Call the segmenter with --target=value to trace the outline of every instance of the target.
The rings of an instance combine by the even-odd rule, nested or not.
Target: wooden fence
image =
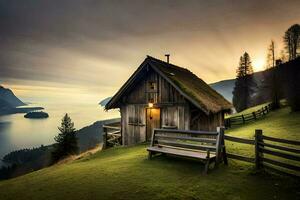
[[[263,135],[262,130],[256,130],[254,139],[247,139],[241,138],[225,135],[225,140],[233,142],[241,143],[250,145],[254,145],[254,157],[249,157],[235,154],[227,152],[227,157],[230,158],[248,162],[255,164],[256,169],[260,170],[261,169],[266,169],[274,171],[278,173],[290,175],[299,177],[300,167],[300,141],[296,141],[276,138]],[[283,158],[288,162],[282,162]],[[286,146],[287,143],[290,146]],[[271,155],[267,157],[266,155]],[[296,147],[289,147],[294,146]]]
[[[103,125],[103,142],[102,149],[106,149],[110,147],[112,147],[118,145],[122,145],[122,141],[121,128],[119,123],[115,123],[113,124],[109,124]]]
[[[265,106],[258,110],[254,112],[246,114],[244,114],[236,116],[230,117],[226,119],[225,120],[225,127],[228,128],[229,128],[235,125],[241,125],[246,123],[250,121],[254,121],[264,116],[268,113],[269,113],[272,107],[270,103],[269,105]]]

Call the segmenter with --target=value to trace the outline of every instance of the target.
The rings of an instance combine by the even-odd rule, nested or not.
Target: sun
[[[253,64],[253,69],[256,73],[256,71],[261,71],[265,69],[265,59],[261,58],[259,58],[254,60],[253,59],[252,66]]]

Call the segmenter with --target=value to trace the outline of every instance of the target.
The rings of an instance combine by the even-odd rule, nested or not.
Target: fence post
[[[256,120],[256,116],[255,112],[252,112],[252,113],[254,120]]]
[[[265,110],[263,106],[261,109],[262,110],[262,114],[265,115]]]
[[[225,139],[225,127],[220,127],[221,139],[221,144],[222,150],[221,148],[223,161],[225,165],[228,165],[228,161],[226,152]]]
[[[269,111],[268,106],[265,106],[265,108],[268,114]]]
[[[103,140],[102,144],[103,142],[102,146],[102,150],[106,149],[107,147],[107,128],[103,126]]]
[[[231,126],[231,122],[230,118],[226,118],[228,119],[225,119],[225,126],[226,128],[230,128]]]
[[[261,152],[260,151],[259,143],[264,141],[263,140],[262,137],[263,131],[259,129],[256,129],[255,132],[255,166],[257,170],[261,169],[263,165],[262,163],[263,153]]]
[[[217,127],[218,136],[217,137],[216,152],[216,165],[217,167],[220,161],[220,157],[221,151],[222,141],[221,143],[222,139],[222,133],[225,133],[223,132],[221,127]]]
[[[245,124],[245,121],[243,113],[242,116],[243,124]]]

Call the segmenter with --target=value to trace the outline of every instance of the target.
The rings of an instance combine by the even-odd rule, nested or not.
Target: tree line
[[[268,95],[270,100],[271,100],[273,109],[276,109],[280,107],[280,100],[283,90],[281,86],[280,77],[281,75],[278,68],[281,64],[287,62],[292,61],[300,57],[300,24],[294,24],[286,30],[283,37],[284,49],[281,50],[279,55],[277,55],[275,42],[272,39],[270,43],[267,50],[266,65],[266,69],[269,70],[269,75],[265,77],[263,83],[261,91],[264,95]],[[253,69],[251,59],[249,54],[246,51],[240,58],[239,64],[236,71],[236,77],[235,86],[233,92],[233,98],[232,102],[237,112],[239,112],[251,106],[255,88],[256,89],[260,90],[257,85],[252,75],[253,73]],[[293,111],[300,111],[300,97],[299,93],[300,87],[299,81],[300,77],[298,71],[296,71],[290,72],[289,80],[285,89],[287,100]]]

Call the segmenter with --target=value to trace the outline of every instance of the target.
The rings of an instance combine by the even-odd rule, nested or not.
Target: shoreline
[[[14,114],[23,113],[27,113],[33,111],[45,110],[44,109],[43,107],[15,107],[17,108],[13,108],[0,110],[0,116]]]
[[[84,152],[97,146],[101,144],[102,140],[102,126],[107,123],[111,123],[120,121],[120,118],[114,118],[110,119],[100,120],[81,128],[77,131],[78,144],[80,151],[80,152]],[[10,163],[3,161],[3,158],[7,155],[18,152],[19,151],[20,152],[23,150],[33,150],[38,149],[42,147],[47,148],[51,147],[54,143],[53,144],[45,145],[39,145],[38,147],[26,148],[15,150],[10,152],[6,154],[1,158],[0,159],[0,168],[12,165],[14,163]]]

